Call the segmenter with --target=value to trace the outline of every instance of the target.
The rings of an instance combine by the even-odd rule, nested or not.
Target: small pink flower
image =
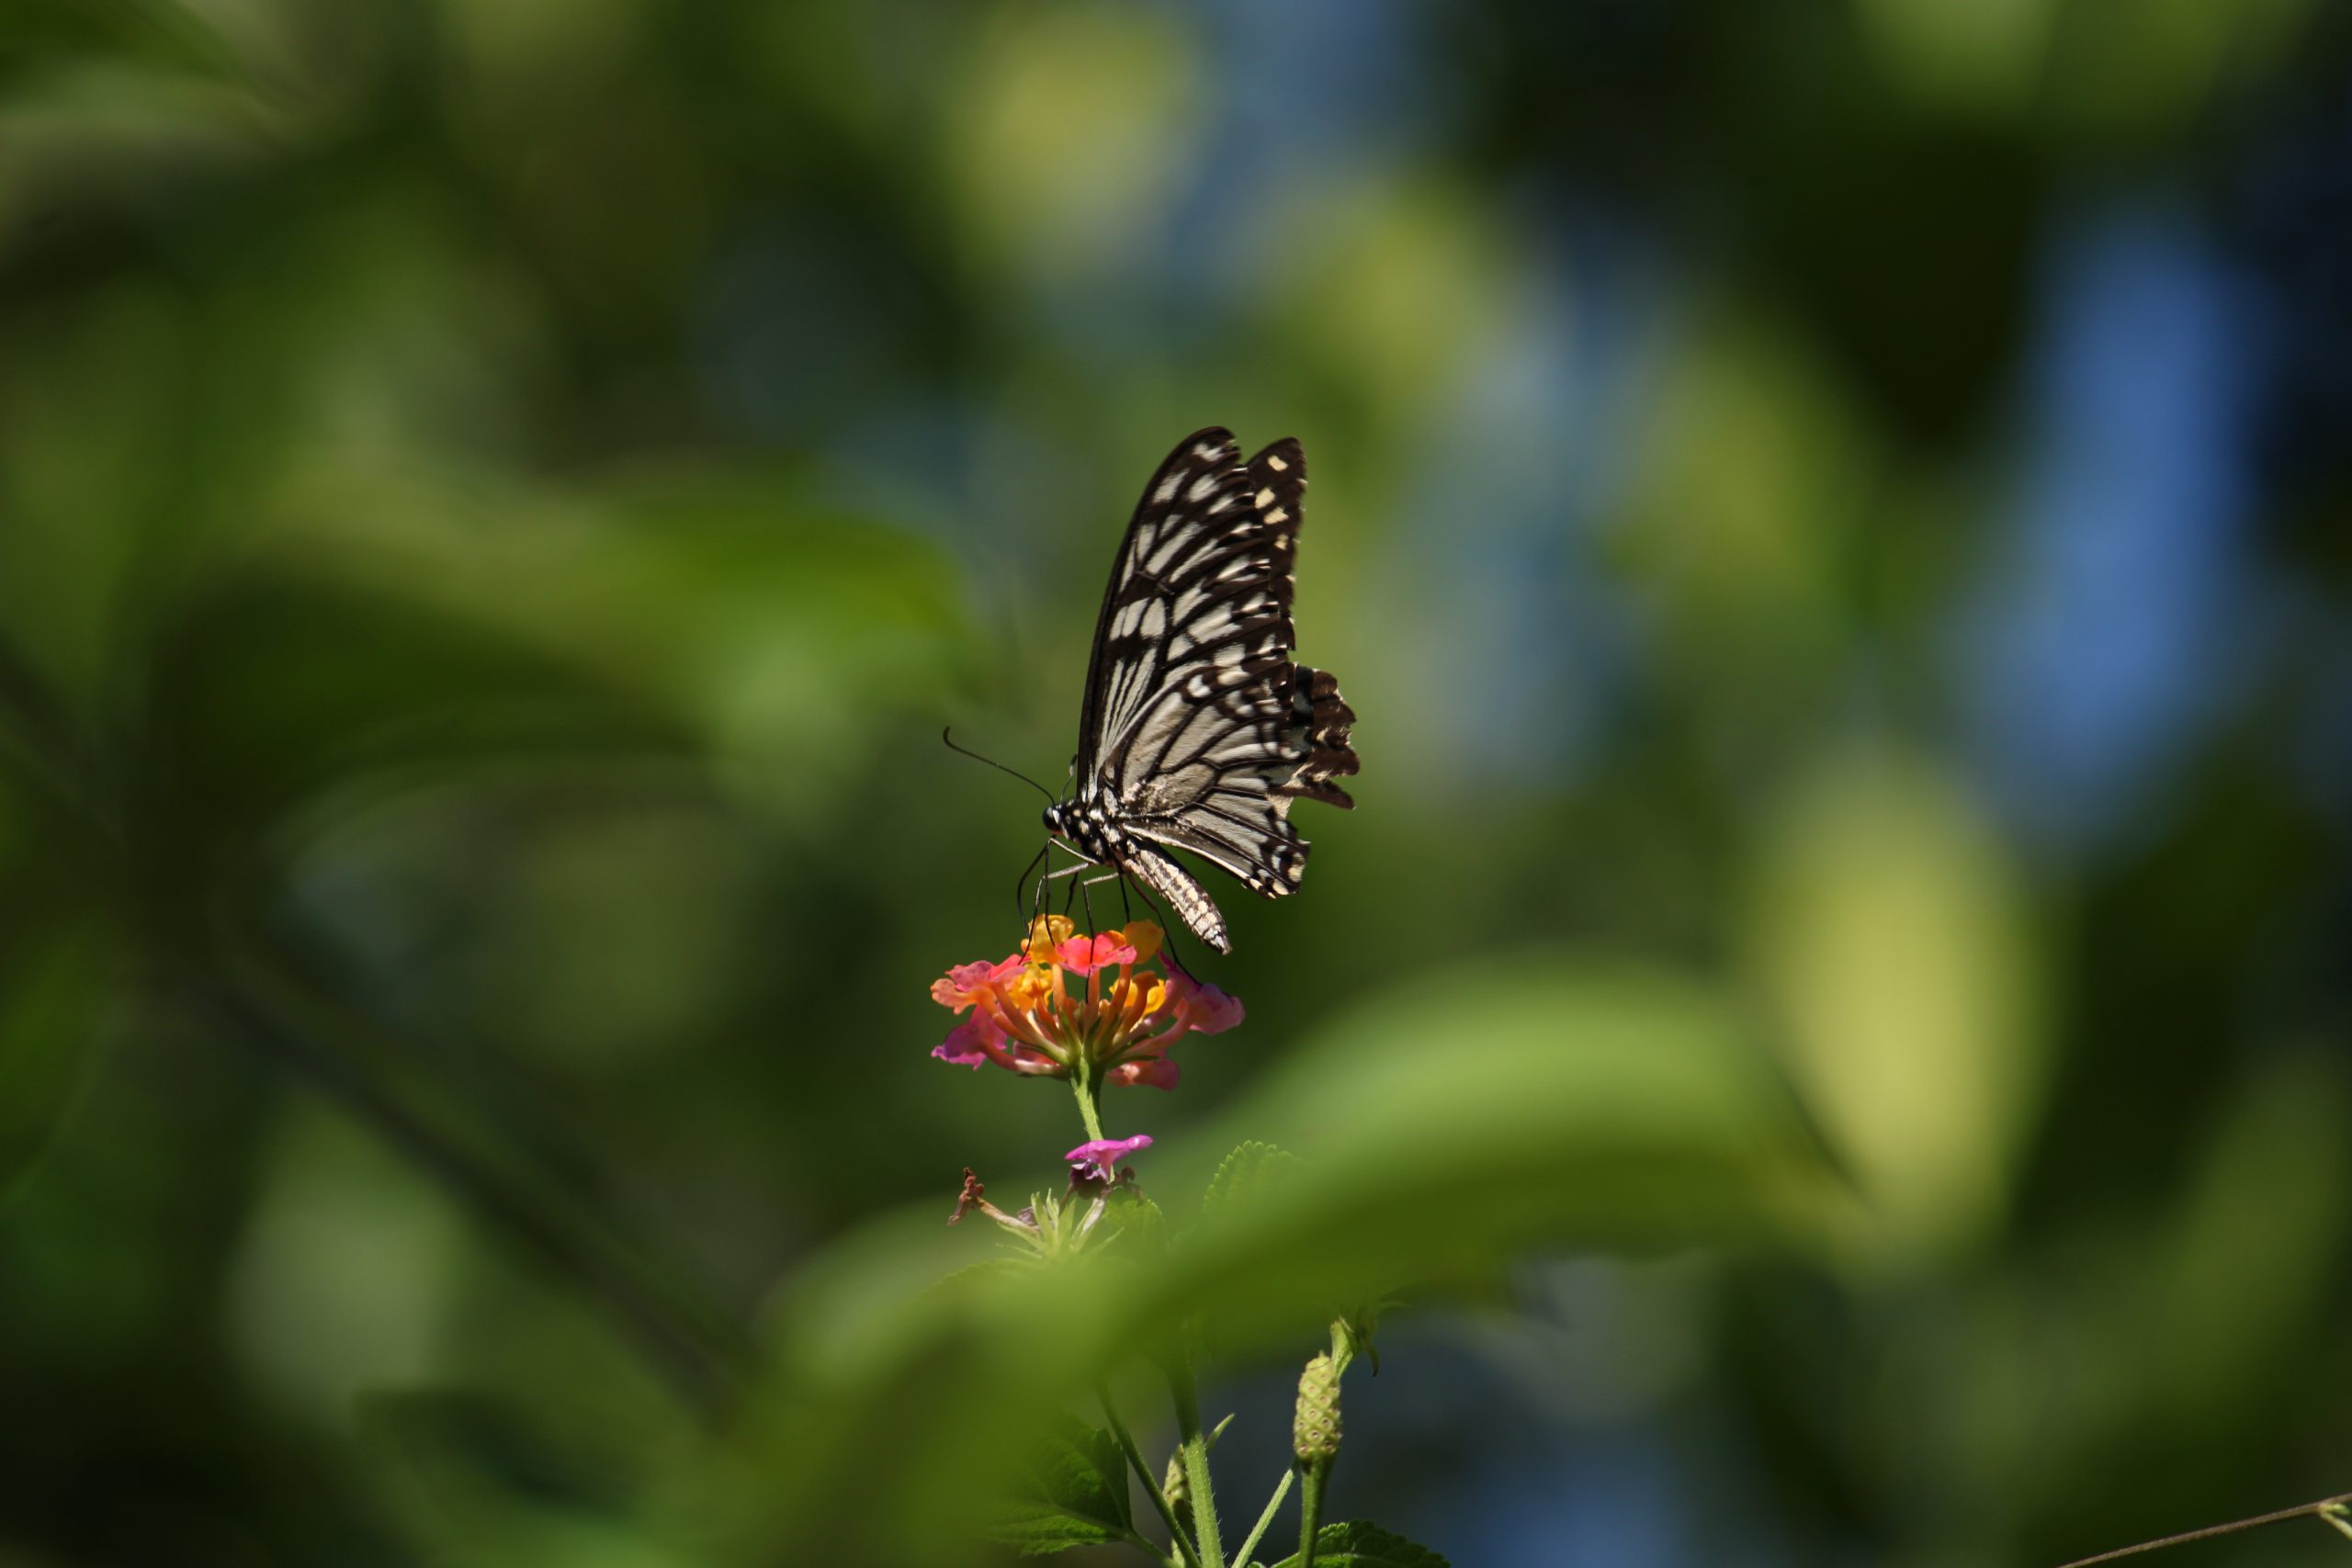
[[[1151,1145],[1153,1141],[1149,1135],[1136,1135],[1123,1139],[1102,1139],[1088,1142],[1068,1152],[1064,1157],[1074,1167],[1074,1177],[1099,1179],[1106,1183],[1117,1181],[1117,1162]]]
[[[989,1050],[983,1043],[982,1032],[975,1021],[966,1021],[952,1030],[944,1041],[932,1051],[933,1057],[956,1066],[970,1066],[976,1069],[990,1059]]]
[[[1215,986],[1195,980],[1180,969],[1171,977],[1172,1010],[1177,1017],[1193,1032],[1219,1033],[1242,1022],[1246,1013],[1241,1002]]]
[[[1159,953],[1163,932],[1152,922],[1137,920],[1119,930],[1080,937],[1066,917],[1043,915],[1034,921],[1022,951],[999,961],[959,964],[931,985],[934,1000],[958,1013],[969,1013],[931,1054],[943,1062],[977,1068],[989,1063],[1027,1075],[1067,1077],[1080,1061],[1099,1069],[1104,1082],[1173,1089],[1179,1070],[1165,1054],[1188,1032],[1221,1032],[1242,1021],[1239,1001],[1190,976],[1170,960],[1163,974],[1147,967]]]
[[[1056,961],[1063,967],[1081,976],[1092,976],[1099,969],[1114,966],[1133,966],[1138,959],[1136,948],[1126,941],[1124,932],[1104,932],[1090,936],[1074,936],[1057,944],[1054,950]]]
[[[1136,1085],[1169,1090],[1176,1087],[1180,1075],[1179,1064],[1164,1056],[1133,1059],[1112,1069],[1107,1076],[1107,1081],[1117,1084]]]
[[[968,1066],[976,1069],[989,1062],[1012,1070],[1030,1076],[1058,1076],[1066,1070],[1052,1057],[1026,1044],[1007,1039],[988,1017],[978,1015],[958,1024],[931,1054],[933,1057],[956,1066]]]
[[[1016,954],[996,964],[981,962],[955,966],[941,979],[932,982],[932,997],[940,1004],[960,1011],[973,1005],[994,986],[1020,970],[1023,962],[1021,955]]]

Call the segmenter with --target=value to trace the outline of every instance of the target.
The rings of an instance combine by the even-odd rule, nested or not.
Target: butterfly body
[[[1332,779],[1359,771],[1349,736],[1354,716],[1329,674],[1292,661],[1294,571],[1306,471],[1297,441],[1278,441],[1244,463],[1229,433],[1211,427],[1178,445],[1148,483],[1114,561],[1091,649],[1072,796],[1046,809],[1046,830],[1084,860],[1111,867],[1162,897],[1203,942],[1229,952],[1226,925],[1205,888],[1165,852],[1190,851],[1231,874],[1262,897],[1282,897],[1299,886],[1309,847],[1287,820],[1291,803],[1303,796],[1350,808],[1354,803]]]

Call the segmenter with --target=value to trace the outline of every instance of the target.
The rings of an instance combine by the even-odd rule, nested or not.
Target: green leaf
[[[1300,1163],[1296,1156],[1271,1144],[1250,1139],[1240,1144],[1226,1156],[1212,1179],[1204,1198],[1201,1213],[1204,1224],[1213,1224],[1254,1199],[1279,1189],[1286,1179],[1295,1174]]]
[[[1821,1124],[1828,1144],[1868,1197],[1872,1245],[1931,1255],[1964,1254],[2003,1225],[2047,1090],[2042,1002],[2023,913],[2028,895],[2021,867],[1961,784],[1925,761],[1873,750],[1836,760],[1793,794],[1775,822],[1761,862],[1748,928],[1755,970],[1785,1024],[1771,1036],[1795,1089]]]
[[[1232,1156],[1212,1182],[1221,1200],[1167,1278],[1149,1311],[1194,1311],[1215,1303],[1224,1343],[1238,1350],[1285,1342],[1340,1307],[1412,1287],[1479,1284],[1517,1250],[1535,1245],[1645,1251],[1759,1234],[1815,1235],[1844,1201],[1794,1100],[1724,998],[1669,972],[1556,961],[1533,953],[1431,975],[1332,1018],[1227,1112],[1230,1128],[1268,1133],[1301,1157],[1284,1161],[1283,1179],[1248,1183]],[[1183,1154],[1172,1147],[1159,1179],[1182,1181]]]
[[[44,1150],[77,1082],[99,1028],[107,950],[89,929],[70,925],[21,951],[0,953],[0,1195]]]
[[[452,1568],[564,1568],[594,1562],[603,1568],[688,1568],[692,1550],[671,1537],[675,1525],[656,1509],[641,1508],[635,1495],[638,1455],[624,1456],[594,1424],[526,1412],[503,1398],[470,1392],[415,1389],[365,1393],[352,1408],[360,1451],[389,1511],[425,1560]]]
[[[1446,1559],[1440,1554],[1362,1520],[1327,1524],[1317,1532],[1317,1563],[1324,1568],[1451,1568]],[[1300,1559],[1294,1554],[1274,1568],[1295,1568]]]
[[[1007,1502],[984,1527],[989,1539],[1030,1555],[1044,1555],[1075,1547],[1118,1541],[1133,1534],[1129,1494],[1122,1453],[1114,1436],[1066,1416],[1058,1417],[1025,1464],[1023,1493]]]
[[[1167,1228],[1164,1214],[1156,1203],[1135,1187],[1115,1188],[1111,1194],[1109,1213],[1120,1237],[1130,1249],[1145,1249],[1156,1254],[1164,1250]]]

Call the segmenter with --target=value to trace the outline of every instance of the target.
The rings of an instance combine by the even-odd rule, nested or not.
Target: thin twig
[[[2327,1511],[2352,1503],[2352,1493],[2346,1493],[2285,1509],[2199,1529],[2106,1551],[2064,1563],[2059,1568],[2083,1568],[2151,1551],[2228,1535],[2303,1517],[2317,1517],[2335,1523]]]
[[[554,1183],[500,1153],[500,1129],[481,1125],[436,1084],[422,1084],[390,1064],[414,1061],[421,1054],[359,1015],[329,989],[307,983],[280,952],[180,908],[141,897],[128,834],[112,811],[102,771],[87,764],[73,716],[31,660],[0,637],[0,769],[32,789],[54,820],[43,824],[93,885],[119,897],[126,921],[142,928],[175,982],[216,1020],[334,1097],[486,1218],[530,1244],[556,1270],[624,1323],[689,1403],[715,1419],[733,1404],[756,1367],[757,1353],[749,1336],[729,1315],[655,1271]]]
[[[681,1300],[674,1285],[656,1278],[611,1235],[560,1201],[544,1184],[489,1156],[478,1142],[444,1124],[444,1115],[365,1068],[357,1058],[372,1053],[322,1044],[319,1034],[350,1032],[351,1022],[327,998],[304,993],[291,976],[248,951],[240,961],[198,963],[188,978],[194,994],[235,1032],[322,1089],[458,1194],[474,1211],[530,1246],[540,1258],[621,1322],[688,1403],[714,1420],[724,1416],[747,1382],[756,1356],[746,1336],[715,1309]]]
[[[1169,1529],[1174,1547],[1188,1568],[1201,1568],[1196,1551],[1180,1522],[1158,1479],[1150,1472],[1136,1441],[1116,1411],[1107,1384],[1098,1384],[1097,1393],[1107,1422],[1125,1456]]]
[[[1274,1519],[1280,1505],[1287,1495],[1295,1476],[1294,1470],[1286,1470],[1258,1520],[1233,1559],[1237,1568],[1250,1568],[1253,1552]]]

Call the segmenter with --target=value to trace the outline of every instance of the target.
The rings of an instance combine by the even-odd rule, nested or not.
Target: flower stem
[[[1241,1568],[1248,1568],[1258,1544],[1271,1525],[1281,1504],[1289,1492],[1295,1475],[1295,1468],[1284,1472],[1256,1524],[1236,1554],[1235,1562]]]
[[[1089,1064],[1082,1060],[1073,1066],[1070,1080],[1089,1141],[1102,1142],[1103,1137],[1091,1085],[1089,1080]]]
[[[1303,1462],[1298,1467],[1301,1477],[1301,1521],[1297,1562],[1300,1568],[1314,1568],[1320,1522],[1323,1485],[1329,1468],[1329,1461],[1310,1463]]]
[[[1196,1550],[1187,1536],[1157,1478],[1149,1469],[1131,1434],[1117,1413],[1107,1384],[1098,1384],[1097,1394],[1110,1427],[1122,1450],[1169,1530],[1174,1549],[1187,1568],[1201,1568]]]
[[[1197,1532],[1198,1555],[1203,1568],[1226,1568],[1207,1459],[1207,1441],[1200,1422],[1197,1393],[1188,1352],[1167,1369],[1182,1436],[1181,1455]]]

